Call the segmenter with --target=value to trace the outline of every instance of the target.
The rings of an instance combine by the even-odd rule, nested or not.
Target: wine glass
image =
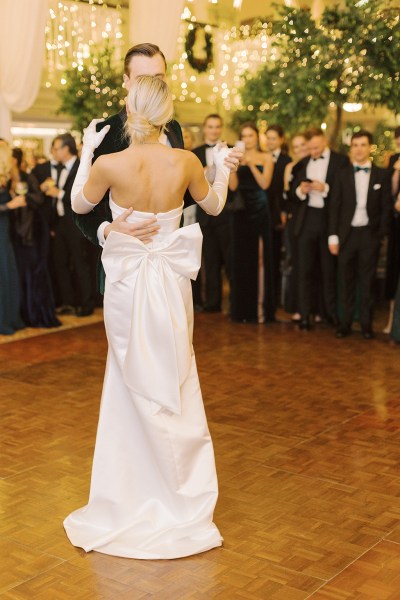
[[[28,192],[28,186],[27,182],[23,181],[18,181],[15,186],[15,192],[17,196],[25,196]]]

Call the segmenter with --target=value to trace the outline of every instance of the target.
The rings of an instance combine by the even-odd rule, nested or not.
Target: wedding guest
[[[394,302],[393,317],[392,325],[390,334],[391,340],[394,343],[400,344],[400,276],[399,274],[396,293]],[[394,207],[397,212],[400,213],[400,192],[399,192],[396,199]]]
[[[223,278],[222,273],[224,268],[228,279],[230,278],[230,239],[229,212],[227,207],[216,217],[211,217],[197,206],[197,220],[200,225],[203,235],[203,259],[202,268],[205,272],[205,293],[204,312],[220,312],[222,307],[222,296]],[[204,144],[193,149],[193,153],[198,157],[204,168],[206,176],[210,183],[213,183],[215,175],[215,166],[213,162],[213,149],[221,140],[223,125],[223,120],[219,114],[210,114],[204,119],[203,130]],[[200,275],[197,280],[201,281]],[[195,298],[194,303],[198,304]]]
[[[287,215],[283,201],[284,175],[285,166],[291,162],[291,158],[285,150],[285,136],[283,127],[277,124],[268,125],[266,132],[266,137],[267,149],[271,154],[273,159],[274,167],[271,183],[268,189],[268,195],[273,228],[272,231],[272,241],[273,255],[272,259],[274,274],[274,287],[277,297],[277,305],[279,301],[279,292],[281,288],[281,264],[283,240],[283,235],[282,233],[287,221]]]
[[[11,153],[7,143],[0,139],[0,335],[10,335],[25,327],[20,314],[21,299],[20,286],[14,251],[10,237],[9,224],[9,215],[11,211],[26,206],[26,200],[24,196],[15,196],[13,199],[10,194],[11,180]]]
[[[267,191],[272,179],[273,169],[272,154],[259,151],[259,131],[253,122],[245,122],[240,129],[240,139],[244,142],[245,150],[237,173],[231,173],[229,188],[236,193],[233,203],[236,207],[232,214],[232,275],[231,316],[233,321],[258,323],[275,321],[275,298],[272,262],[272,223]]]
[[[373,328],[374,284],[381,240],[387,232],[390,210],[390,179],[387,171],[373,165],[370,158],[373,139],[371,133],[365,130],[361,130],[352,135],[351,144],[352,164],[348,165],[337,172],[331,196],[329,210],[329,249],[332,255],[338,255],[339,275],[339,285],[342,296],[343,317],[336,333],[337,338],[344,338],[351,333],[355,304],[356,287],[358,282],[361,296],[360,309],[360,321],[363,337],[368,340],[373,338]]]
[[[285,310],[292,313],[292,321],[297,323],[302,319],[299,311],[298,284],[298,256],[297,239],[294,233],[293,222],[293,210],[289,198],[289,192],[297,169],[300,161],[308,156],[307,140],[302,132],[293,136],[291,140],[291,147],[293,160],[286,165],[284,170],[283,197],[283,201],[284,213],[287,214],[287,225],[285,231],[285,244],[288,250],[287,257],[290,268],[290,272],[287,299],[287,303],[285,303]]]
[[[387,260],[385,288],[385,297],[390,303],[388,322],[383,331],[385,333],[390,333],[392,325],[394,305],[394,300],[396,292],[397,284],[400,274],[400,214],[393,208],[391,215],[388,239]],[[399,193],[400,189],[400,127],[396,127],[394,134],[397,150],[390,158],[388,167],[391,174],[393,205]]]
[[[313,128],[306,132],[309,156],[300,161],[293,183],[291,198],[294,203],[293,226],[298,246],[299,286],[300,330],[310,330],[310,316],[312,309],[312,292],[320,282],[322,288],[324,316],[330,324],[337,325],[336,302],[336,265],[334,257],[329,251],[327,244],[328,210],[331,189],[339,169],[349,163],[348,158],[330,149],[326,137],[321,129]],[[315,275],[317,268],[320,270],[319,277]]]
[[[12,228],[12,235],[22,291],[21,312],[24,322],[30,327],[50,328],[61,325],[55,314],[55,306],[51,283],[47,265],[48,252],[47,227],[43,215],[40,210],[43,200],[37,181],[34,176],[28,174],[22,169],[23,161],[23,153],[18,147],[12,150],[13,162],[11,193],[16,195],[25,197],[26,205],[14,211],[11,218]]]
[[[47,190],[55,185],[58,188],[61,173],[64,169],[64,165],[56,159],[54,148],[55,140],[53,139],[51,146],[51,159],[36,165],[31,172],[36,178],[43,196],[43,204],[41,208],[47,228],[47,233],[46,237],[48,246],[48,268],[51,280],[56,306],[61,306],[61,296],[58,287],[57,273],[54,258],[54,230],[57,218],[56,206],[57,202],[57,197],[52,198],[46,195]]]
[[[58,186],[54,185],[48,188],[45,193],[50,198],[57,198],[54,210],[54,257],[62,305],[56,311],[61,315],[75,314],[80,317],[88,316],[93,313],[94,303],[92,294],[91,275],[85,242],[72,221],[71,190],[79,165],[76,143],[74,138],[69,132],[55,137],[53,148],[56,160],[64,165],[59,178]]]

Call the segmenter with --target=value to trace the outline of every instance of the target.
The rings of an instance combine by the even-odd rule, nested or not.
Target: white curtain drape
[[[33,104],[39,89],[44,56],[45,27],[49,0],[0,0],[0,137],[11,139],[11,111],[24,112]]]
[[[158,45],[166,57],[167,61],[171,61],[175,58],[177,45],[177,40],[180,24],[180,18],[183,11],[185,0],[130,0],[130,41],[132,45],[145,42],[149,42]]]

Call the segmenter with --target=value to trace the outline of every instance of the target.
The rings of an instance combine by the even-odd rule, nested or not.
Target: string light
[[[72,66],[82,72],[84,60],[90,57],[92,46],[101,47],[107,42],[115,48],[115,61],[122,60],[121,7],[109,8],[104,0],[89,0],[88,4],[73,0],[50,0],[49,14],[45,28],[46,70],[47,69],[45,87],[49,88],[53,86],[66,85],[62,77],[65,70]]]

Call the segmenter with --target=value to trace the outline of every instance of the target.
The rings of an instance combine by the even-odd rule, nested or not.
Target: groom
[[[83,215],[73,214],[74,222],[80,230],[93,244],[103,246],[108,235],[112,231],[134,236],[146,243],[159,229],[155,218],[139,223],[130,223],[126,220],[131,213],[131,209],[127,210],[113,221],[109,206],[107,194],[103,199],[90,213]],[[150,43],[144,43],[131,47],[125,56],[123,77],[125,86],[128,91],[136,78],[142,75],[156,76],[165,81],[166,77],[166,59],[158,46]],[[104,126],[109,125],[110,130],[94,153],[94,161],[101,155],[122,151],[129,146],[129,141],[125,135],[124,128],[127,116],[125,106],[120,112],[97,125],[97,130],[100,131]],[[174,148],[183,148],[183,141],[181,127],[177,121],[173,120],[168,124],[167,132],[160,136],[160,141]],[[233,149],[226,160],[231,170],[236,170],[241,154],[237,149]],[[98,266],[98,280],[101,294],[104,290],[105,274],[100,260]],[[185,206],[192,205],[193,201],[187,192],[185,198]],[[154,165],[155,170],[158,165]]]

